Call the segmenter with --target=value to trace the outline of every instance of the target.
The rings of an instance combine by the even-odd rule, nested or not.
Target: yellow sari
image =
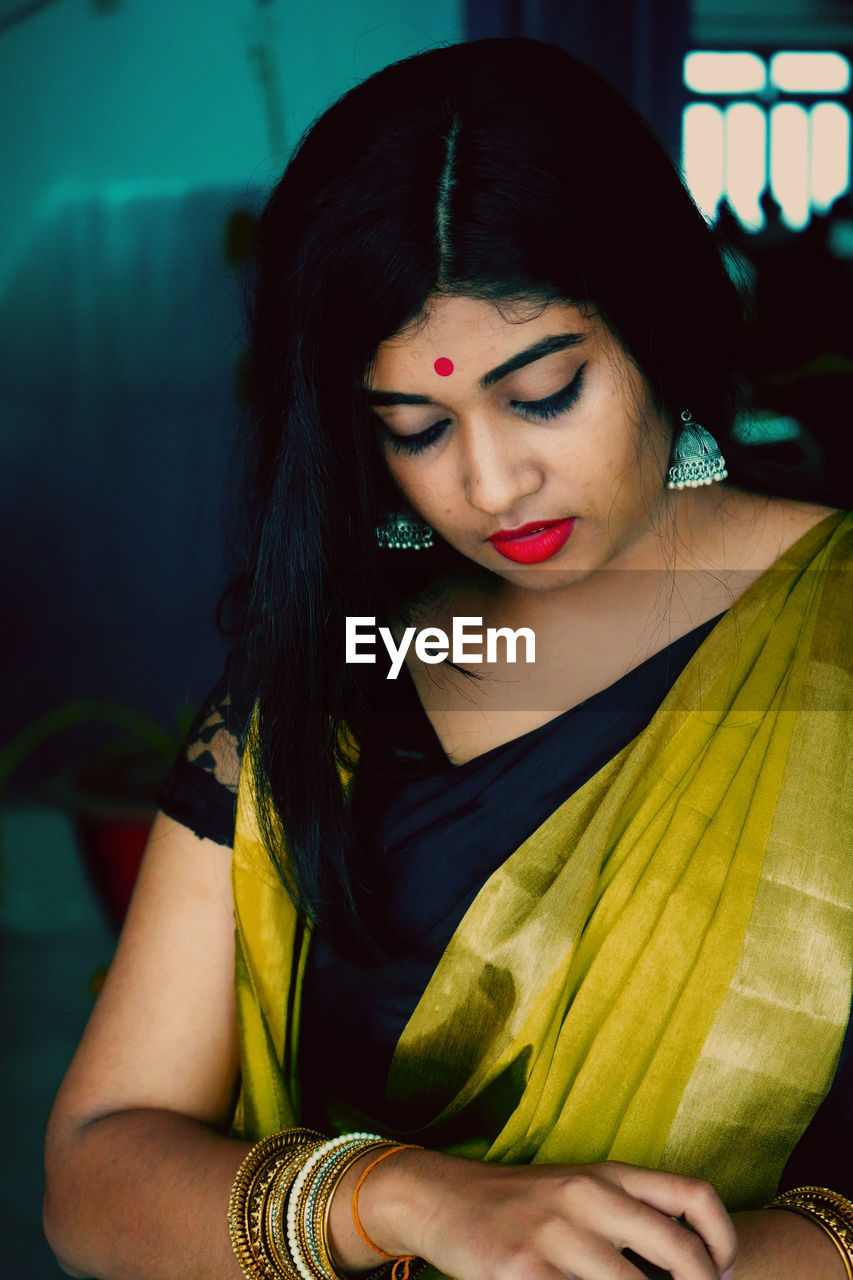
[[[761,1205],[773,1197],[782,1169],[832,1082],[850,1012],[853,968],[853,874],[849,774],[853,515],[834,514],[809,531],[746,591],[705,639],[643,731],[554,812],[486,881],[455,932],[395,1048],[386,1097],[406,1119],[406,1138],[492,1161],[563,1163],[615,1159],[709,1179],[731,1210]],[[252,1139],[299,1122],[298,1040],[301,985],[310,941],[258,838],[250,770],[244,766],[238,799],[232,878],[237,942],[236,987],[242,1042],[242,1086],[234,1129]],[[354,1128],[356,1116],[330,1114],[330,1127]]]

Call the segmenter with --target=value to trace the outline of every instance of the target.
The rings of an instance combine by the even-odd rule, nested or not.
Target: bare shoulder
[[[751,494],[734,489],[728,493],[720,508],[725,527],[729,551],[733,550],[741,566],[762,569],[768,568],[801,538],[822,521],[838,513],[838,508],[782,497]]]
[[[838,509],[822,505],[788,499],[771,499],[770,523],[777,541],[776,559],[825,519],[838,513]]]
[[[783,538],[791,534],[796,538],[802,536],[813,527],[828,517],[840,513],[838,508],[785,498],[768,498],[768,502],[774,519],[778,522]]]

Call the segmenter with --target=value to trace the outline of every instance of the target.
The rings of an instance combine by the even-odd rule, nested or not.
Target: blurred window
[[[683,163],[685,179],[700,209],[714,219],[720,199],[726,199],[743,225],[750,230],[761,230],[766,222],[760,199],[767,190],[781,206],[783,222],[791,229],[802,229],[814,212],[823,213],[850,188],[851,120],[851,58],[835,51],[698,51],[689,52],[684,61],[684,83],[689,95],[683,114]]]
[[[757,92],[765,88],[767,81],[767,66],[764,60],[755,54],[746,52],[692,52],[685,57],[684,78],[686,86],[697,93],[746,93]]]
[[[850,86],[851,75],[850,62],[839,53],[783,52],[773,56],[770,62],[770,82],[781,90],[791,92],[845,92]]]

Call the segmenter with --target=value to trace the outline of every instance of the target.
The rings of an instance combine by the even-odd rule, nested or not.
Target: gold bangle
[[[853,1203],[830,1189],[811,1186],[804,1186],[781,1193],[766,1207],[791,1211],[808,1218],[820,1226],[833,1241],[844,1263],[847,1280],[853,1280]]]
[[[339,1158],[322,1174],[322,1181],[317,1193],[314,1205],[313,1220],[310,1226],[313,1244],[319,1257],[321,1268],[326,1272],[327,1280],[345,1280],[335,1267],[328,1241],[329,1218],[334,1194],[350,1167],[370,1151],[393,1144],[390,1139],[380,1141],[366,1142],[356,1149],[345,1149]]]
[[[326,1270],[314,1229],[317,1197],[326,1183],[329,1170],[337,1167],[343,1154],[362,1153],[377,1145],[387,1145],[386,1141],[373,1134],[349,1133],[330,1140],[305,1161],[288,1195],[287,1204],[286,1247],[290,1259],[302,1280],[339,1280],[333,1268]]]
[[[270,1185],[265,1203],[263,1219],[264,1227],[264,1243],[270,1257],[286,1280],[302,1280],[287,1247],[286,1209],[289,1196],[298,1175],[307,1158],[323,1143],[315,1142],[298,1149],[292,1157],[280,1161],[275,1175]]]
[[[265,1202],[283,1156],[289,1161],[302,1149],[306,1150],[323,1140],[323,1135],[307,1129],[295,1128],[265,1137],[251,1149],[240,1166],[234,1181],[228,1203],[228,1225],[233,1250],[247,1280],[282,1280],[282,1273],[264,1248],[263,1230]]]
[[[293,1160],[279,1159],[276,1171],[270,1183],[264,1204],[263,1223],[263,1244],[273,1263],[282,1274],[289,1274],[289,1265],[285,1257],[280,1255],[277,1245],[277,1234],[276,1230],[278,1210],[282,1195],[286,1196],[288,1188],[288,1175],[293,1168],[297,1158],[295,1155]]]
[[[355,1158],[375,1144],[371,1141],[361,1141],[354,1147],[343,1147],[340,1151],[332,1152],[328,1160],[322,1160],[306,1179],[294,1206],[295,1212],[296,1244],[303,1264],[314,1280],[343,1280],[332,1266],[330,1258],[323,1259],[315,1228],[317,1204],[319,1198],[332,1188],[329,1182],[329,1173],[337,1168],[341,1161],[347,1157]],[[329,1269],[325,1270],[327,1260]]]
[[[336,1153],[337,1158],[322,1167],[317,1176],[316,1187],[309,1202],[312,1207],[309,1220],[307,1204],[305,1222],[308,1238],[308,1249],[313,1262],[325,1280],[345,1280],[334,1266],[328,1246],[325,1233],[322,1228],[331,1203],[333,1193],[343,1173],[361,1154],[361,1148],[351,1149],[345,1148],[342,1153]]]

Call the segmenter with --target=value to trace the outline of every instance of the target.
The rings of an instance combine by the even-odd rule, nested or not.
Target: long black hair
[[[251,281],[248,465],[243,507],[249,521],[247,566],[228,596],[235,636],[233,665],[244,702],[256,703],[258,733],[248,744],[255,776],[259,824],[271,857],[305,915],[362,943],[370,941],[374,854],[357,833],[339,767],[358,769],[356,744],[369,737],[378,668],[344,663],[344,620],[349,614],[387,619],[417,579],[388,572],[388,559],[406,565],[406,552],[378,552],[373,532],[382,512],[396,503],[361,388],[379,344],[421,315],[431,294],[462,293],[489,300],[591,303],[645,376],[657,408],[672,422],[685,405],[721,442],[733,482],[757,487],[731,434],[738,403],[742,303],[723,266],[712,234],[662,147],[636,112],[589,68],[559,48],[528,39],[490,39],[435,49],[387,67],[344,95],[306,133],[260,218]],[[428,575],[450,554],[441,548],[413,555]]]

